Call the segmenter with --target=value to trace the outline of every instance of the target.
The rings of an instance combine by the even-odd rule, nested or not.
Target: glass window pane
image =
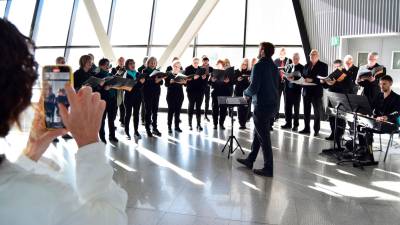
[[[8,16],[8,20],[12,22],[19,30],[20,32],[26,36],[29,36],[32,19],[36,1],[34,0],[14,0],[11,2],[10,11]]]
[[[75,23],[74,31],[72,39],[72,45],[99,45],[99,42],[86,8],[86,6],[83,1],[79,1]],[[111,0],[98,0],[94,1],[100,17],[103,25],[104,30],[107,31],[108,22],[111,4]]]
[[[136,67],[136,69],[142,65],[142,61],[145,56],[146,56],[147,48],[113,48],[115,55],[116,59],[117,59],[122,56],[123,57],[126,59],[134,59]]]
[[[44,5],[43,5],[41,17],[39,23],[37,38],[36,42],[37,46],[56,46],[65,45],[69,26],[73,1],[67,0],[60,0],[56,1],[46,1]],[[62,8],[64,10],[58,10]]]
[[[8,1],[0,1],[0,18],[3,18],[4,16],[5,9],[7,2]]]
[[[104,55],[100,48],[72,48],[71,50],[70,48],[70,52],[69,56],[67,60],[67,64],[70,65],[73,71],[79,69],[79,60],[82,55],[85,55],[91,53],[94,55],[94,62],[97,66],[99,61],[99,60],[104,57]]]
[[[295,15],[291,0],[249,0],[248,3],[247,40],[247,44],[258,44],[262,41],[268,41],[274,44],[301,44],[301,40]]]
[[[197,0],[158,0],[157,5],[154,28],[153,44],[169,44],[193,8]],[[179,14],[174,12],[179,8]]]
[[[200,56],[207,55],[210,60],[210,65],[214,67],[215,67],[217,60],[222,59],[228,58],[230,61],[232,66],[235,66],[235,69],[239,67],[242,60],[243,50],[242,48],[237,48],[217,47],[198,47],[197,50],[197,55]]]
[[[285,49],[286,51],[286,57],[291,58],[292,58],[293,54],[295,53],[299,53],[300,55],[300,63],[303,65],[307,64],[306,63],[306,59],[305,57],[303,48],[286,47]],[[259,49],[257,48],[259,47],[247,47],[246,50],[246,57],[250,59],[255,58],[257,58]],[[275,51],[275,53],[272,58],[275,59],[279,57],[279,52],[281,48],[276,48]]]
[[[245,4],[245,0],[220,0],[219,2],[205,22],[199,32],[198,37],[198,44],[242,44],[243,42]]]
[[[116,4],[111,39],[111,43],[114,45],[122,45],[147,44],[148,40],[149,30],[151,15],[153,1],[147,0],[148,1],[136,0],[118,0]]]

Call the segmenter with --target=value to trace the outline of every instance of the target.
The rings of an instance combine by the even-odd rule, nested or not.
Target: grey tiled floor
[[[226,131],[213,130],[211,123],[204,122],[204,132],[191,131],[187,130],[186,115],[182,115],[182,125],[183,133],[168,134],[165,125],[165,114],[160,114],[160,125],[162,137],[147,138],[143,131],[143,138],[137,142],[125,140],[123,131],[119,128],[120,143],[116,146],[109,145],[108,150],[109,155],[134,170],[130,172],[113,163],[116,169],[115,179],[129,194],[128,210],[129,224],[140,225],[197,225],[218,224],[224,225],[265,224],[308,225],[314,224],[367,225],[400,224],[400,157],[398,150],[392,149],[387,162],[383,163],[383,154],[378,152],[376,156],[381,161],[377,167],[366,167],[364,171],[354,168],[350,165],[338,166],[331,160],[318,154],[323,148],[327,148],[331,144],[323,139],[329,132],[328,124],[324,122],[321,138],[315,138],[277,129],[284,122],[280,120],[272,134],[275,177],[271,179],[257,176],[250,171],[242,167],[234,160],[228,160],[225,153],[220,152],[230,131],[229,122],[225,121]],[[235,133],[246,150],[246,156],[251,147],[252,133],[250,129],[242,132],[235,128]],[[254,168],[261,167],[263,163],[261,153]],[[242,153],[236,152],[232,158],[242,157]],[[247,127],[253,127],[250,121]]]
[[[376,158],[381,161],[377,167],[366,167],[363,171],[350,165],[339,166],[333,161],[318,154],[323,149],[332,145],[323,139],[330,131],[328,123],[323,123],[320,139],[278,129],[284,122],[280,120],[272,134],[272,140],[274,159],[274,179],[257,176],[237,163],[235,159],[244,155],[236,151],[232,159],[228,160],[226,152],[220,153],[230,132],[229,120],[225,121],[226,131],[212,130],[212,123],[203,122],[205,130],[200,132],[188,130],[186,113],[181,116],[183,133],[168,134],[166,127],[166,115],[160,112],[159,121],[162,137],[147,138],[143,128],[139,128],[143,138],[137,142],[125,139],[123,129],[119,127],[117,133],[120,140],[117,146],[107,144],[107,153],[114,162],[110,162],[115,169],[115,180],[128,192],[129,198],[127,211],[130,225],[242,225],[271,224],[294,225],[386,225],[400,224],[400,158],[397,141],[399,137],[395,137],[395,143],[385,164],[383,160],[383,153],[376,152]],[[245,149],[247,155],[252,143],[252,133],[250,129],[243,131],[235,129],[235,134]],[[262,166],[263,161],[261,153],[254,167],[258,168]],[[247,127],[254,127],[250,121]],[[61,141],[60,145],[70,143]]]

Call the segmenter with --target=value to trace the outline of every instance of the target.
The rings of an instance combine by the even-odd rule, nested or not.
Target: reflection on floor
[[[222,224],[226,225],[253,224],[286,224],[290,225],[301,224],[307,225],[314,224],[362,225],[377,224],[400,224],[400,157],[393,148],[386,163],[382,162],[383,154],[376,155],[381,161],[378,167],[369,167],[362,171],[349,165],[339,166],[318,154],[322,148],[330,147],[330,143],[320,138],[314,138],[278,129],[274,130],[272,137],[275,165],[275,175],[273,179],[256,176],[233,161],[227,159],[226,153],[220,152],[230,132],[227,120],[225,131],[213,130],[211,123],[205,123],[205,129],[202,133],[187,130],[187,116],[182,114],[182,133],[167,134],[165,114],[161,114],[159,122],[163,136],[156,138],[148,138],[143,134],[143,139],[137,142],[125,140],[122,129],[118,132],[121,142],[116,146],[109,146],[108,153],[115,160],[119,160],[124,166],[115,165],[116,171],[115,178],[127,191],[129,195],[128,210],[129,224],[151,225]],[[235,129],[235,133],[246,151],[250,150],[252,139],[252,133],[250,129],[243,131]],[[328,123],[324,123],[322,133],[327,136],[329,130]],[[261,154],[254,168],[262,167]],[[233,158],[242,157],[241,152],[236,152]],[[248,123],[249,128],[253,124]]]
[[[122,127],[118,129],[119,144],[115,146],[109,144],[106,151],[115,170],[115,180],[127,191],[129,196],[127,212],[129,216],[129,224],[140,225],[229,225],[262,224],[311,225],[311,224],[366,225],[400,224],[400,158],[396,143],[384,164],[382,160],[384,154],[377,152],[375,157],[381,161],[377,167],[368,167],[363,171],[349,165],[339,166],[334,162],[318,154],[322,148],[327,148],[331,144],[323,139],[330,131],[328,124],[323,124],[322,137],[318,138],[310,137],[278,129],[284,122],[280,120],[272,134],[275,178],[258,177],[250,171],[242,167],[232,159],[228,160],[226,152],[220,152],[231,130],[226,120],[226,131],[212,130],[212,123],[204,123],[204,132],[191,131],[187,129],[187,116],[182,114],[182,125],[183,133],[168,134],[166,127],[166,114],[160,114],[159,124],[162,137],[147,138],[143,129],[141,131],[143,138],[137,142],[125,139]],[[243,131],[235,129],[235,133],[248,154],[252,140],[252,133],[250,129]],[[262,156],[256,161],[255,168],[262,167]],[[236,151],[233,158],[242,157],[242,153]],[[247,127],[253,127],[250,122]]]

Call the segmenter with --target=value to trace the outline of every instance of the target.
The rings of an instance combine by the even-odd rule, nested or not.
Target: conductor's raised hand
[[[105,109],[106,105],[105,101],[101,100],[100,95],[98,92],[93,93],[91,87],[82,87],[77,94],[70,84],[64,86],[67,93],[67,97],[70,104],[69,111],[63,104],[59,104],[60,113],[63,122],[67,130],[70,131],[77,143],[78,147],[81,147],[89,144],[94,143],[99,141],[98,134],[101,124],[102,117]]]

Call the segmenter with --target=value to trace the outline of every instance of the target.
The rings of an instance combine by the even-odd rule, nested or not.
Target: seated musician
[[[397,118],[399,117],[400,107],[400,96],[391,89],[393,82],[392,76],[386,75],[381,77],[379,83],[380,91],[374,99],[371,105],[373,111],[373,115],[377,122],[385,122],[396,123]],[[365,129],[365,135],[359,135],[359,142],[361,147],[365,147],[367,150],[367,155],[368,159],[374,162],[372,152],[373,135],[371,129]]]
[[[353,85],[352,81],[343,68],[342,60],[338,59],[333,62],[335,70],[325,79],[321,79],[322,86],[328,89],[329,93],[330,92],[345,94],[350,94],[353,89]],[[329,120],[331,129],[331,133],[329,137],[325,138],[327,140],[334,140],[334,137],[339,150],[341,150],[341,139],[344,133],[346,122],[344,119],[340,118],[335,119],[335,116],[329,116]],[[335,127],[335,120],[337,121],[337,125]],[[327,151],[322,151],[325,152]]]

